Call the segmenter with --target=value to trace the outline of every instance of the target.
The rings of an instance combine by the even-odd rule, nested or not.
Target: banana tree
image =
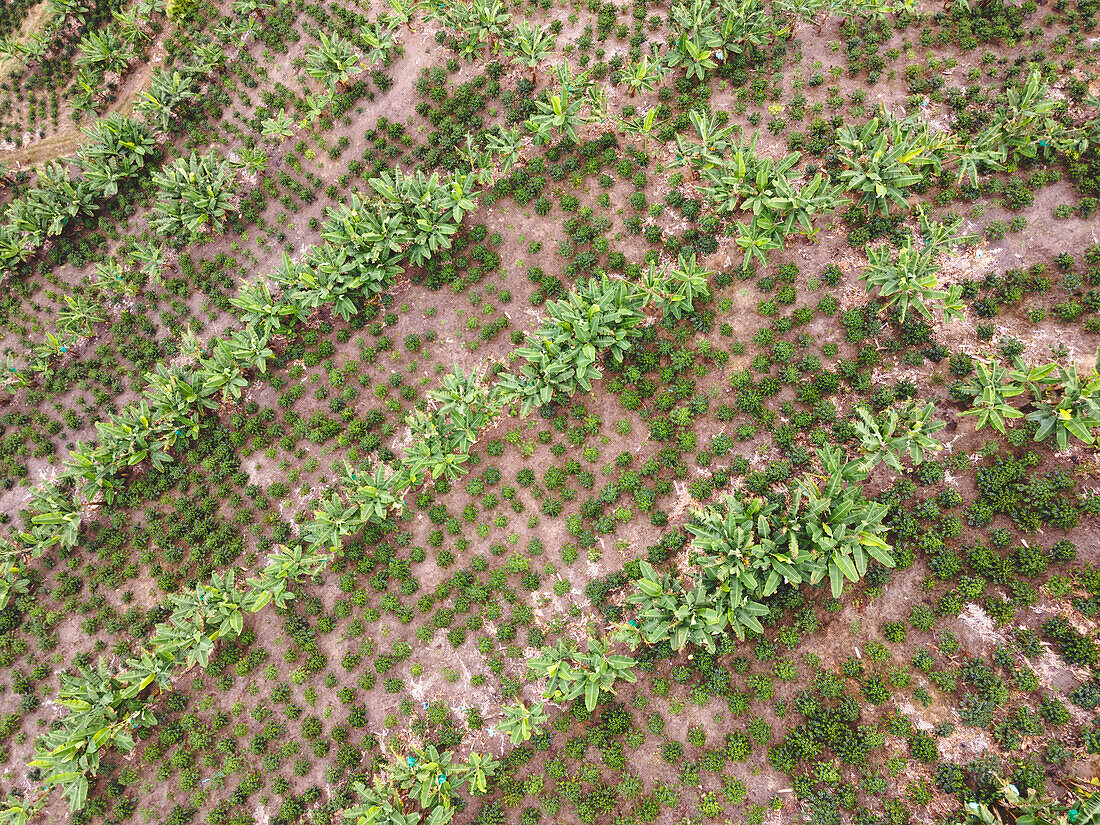
[[[1090,429],[1100,427],[1100,376],[1095,372],[1087,379],[1079,378],[1076,363],[1066,367],[1059,367],[1059,381],[1061,385],[1061,399],[1054,404],[1054,400],[1038,402],[1035,410],[1027,415],[1027,419],[1039,425],[1034,437],[1035,441],[1043,441],[1053,433],[1059,450],[1064,452],[1068,447],[1071,436],[1087,444],[1093,444],[1097,441]]]
[[[50,790],[59,787],[72,812],[84,808],[89,788],[89,779],[98,773],[102,754],[111,748],[127,754],[137,745],[132,734],[134,728],[154,725],[156,720],[151,711],[141,699],[123,699],[120,694],[128,689],[107,668],[101,659],[95,670],[81,669],[76,675],[62,674],[58,703],[70,710],[58,726],[49,728],[35,743],[35,757],[28,766],[42,770],[44,788]]]
[[[8,208],[9,223],[17,230],[48,237],[60,234],[70,221],[81,215],[92,215],[98,207],[96,187],[90,180],[74,180],[65,166],[51,161],[40,170],[36,186],[29,191],[25,197],[12,201]]]
[[[244,608],[252,614],[271,602],[285,609],[288,602],[295,597],[289,586],[300,580],[316,578],[323,571],[331,557],[317,548],[297,543],[291,546],[283,547],[268,555],[266,566],[261,569],[259,577],[246,580],[250,588],[244,600]]]
[[[591,391],[591,382],[603,376],[597,364],[600,351],[606,349],[614,360],[621,361],[631,344],[635,329],[646,317],[640,310],[645,302],[645,294],[622,281],[604,278],[593,279],[571,291],[565,300],[548,302],[546,306],[551,320],[526,340],[526,345],[516,352],[528,362],[520,368],[519,374],[507,373],[501,379],[501,390],[520,402],[525,416],[534,406],[550,403],[556,394],[571,395],[578,390]]]
[[[63,18],[71,17],[78,27],[82,27],[86,24],[88,17],[93,8],[86,0],[49,0],[48,7],[51,13]]]
[[[12,598],[29,592],[30,580],[25,574],[26,568],[23,548],[3,538],[0,542],[0,610],[6,608]]]
[[[44,233],[35,229],[28,231],[24,231],[13,224],[2,224],[0,228],[0,271],[9,271],[17,265],[30,259],[41,246]]]
[[[250,176],[254,176],[265,171],[269,161],[267,154],[261,149],[242,146],[237,151],[237,159],[233,161],[234,165]]]
[[[215,392],[220,392],[222,401],[227,402],[231,399],[239,399],[244,389],[248,386],[249,382],[245,375],[243,366],[234,356],[227,342],[218,340],[211,357],[201,361],[200,380]]]
[[[988,425],[1002,434],[1006,432],[1006,419],[1023,418],[1023,413],[1008,403],[1006,399],[1022,394],[1026,389],[1025,385],[1014,380],[1010,373],[996,361],[976,360],[975,365],[975,374],[965,383],[959,387],[959,392],[971,398],[971,409],[961,411],[960,416],[974,415],[978,417],[975,429],[979,430]]]
[[[333,493],[326,499],[322,499],[312,519],[303,529],[303,539],[313,547],[338,551],[342,545],[344,538],[356,532],[363,527],[364,522],[359,519],[359,506],[345,503],[338,494]]]
[[[52,332],[46,331],[44,340],[38,345],[33,350],[39,360],[46,360],[60,357],[66,353],[72,344],[71,339],[62,331],[59,336]]]
[[[65,295],[66,309],[61,309],[58,313],[58,317],[62,330],[67,333],[88,337],[93,333],[93,325],[104,322],[105,318],[98,313],[98,308],[88,299],[81,295]]]
[[[186,668],[196,665],[205,668],[214,649],[215,641],[226,636],[238,636],[243,630],[243,607],[246,597],[235,585],[234,574],[231,570],[224,576],[214,573],[209,584],[198,584],[193,591],[171,595],[172,612],[167,621],[156,625],[150,643],[155,654]]]
[[[404,250],[408,260],[414,266],[422,266],[438,251],[450,248],[453,236],[457,231],[464,216],[476,208],[476,178],[472,175],[458,173],[442,180],[436,172],[429,177],[419,170],[414,174],[407,174],[395,169],[369,181],[371,188],[382,198],[391,214],[398,215],[412,236],[412,242]]]
[[[153,173],[153,181],[159,191],[150,224],[155,231],[171,237],[194,241],[203,233],[218,233],[223,229],[228,215],[234,208],[235,184],[237,173],[233,165],[213,152],[200,156],[193,151],[189,157],[183,157]]]
[[[862,405],[855,408],[856,418],[854,425],[857,436],[860,440],[864,455],[858,466],[863,472],[868,472],[882,461],[895,472],[903,472],[902,458],[908,456],[914,466],[922,463],[927,451],[941,449],[943,445],[931,435],[946,427],[945,422],[931,419],[935,405],[929,401],[927,404],[910,404],[900,409],[890,407],[877,417]]]
[[[147,243],[135,243],[130,254],[130,265],[136,267],[143,282],[156,282],[159,278],[162,271],[166,265],[165,251],[163,246],[154,242]]]
[[[847,483],[844,466],[827,467],[823,487],[811,476],[804,476],[796,481],[791,510],[798,515],[798,545],[811,548],[815,558],[827,572],[834,598],[840,598],[845,580],[856,583],[866,572],[868,561],[873,558],[885,567],[895,567],[895,562],[890,553],[891,547],[881,536],[886,531],[882,523],[890,509],[884,505],[864,499],[860,485]]]
[[[530,70],[532,83],[536,83],[536,73],[537,67],[551,56],[555,47],[555,35],[550,31],[529,23],[525,20],[521,20],[515,27],[511,37],[504,41],[506,50],[512,55],[513,59]]]
[[[640,286],[654,298],[662,310],[662,317],[678,320],[686,313],[694,312],[694,299],[699,298],[705,300],[710,296],[708,281],[713,272],[698,264],[694,253],[686,255],[681,251],[678,255],[676,264],[659,269],[652,263],[642,279]]]
[[[171,124],[175,111],[180,105],[193,99],[196,93],[194,79],[175,70],[157,69],[152,73],[148,88],[143,90],[134,106],[135,111],[139,112],[149,124],[162,131],[166,131]]]
[[[486,133],[486,148],[492,155],[500,175],[507,175],[515,164],[520,162],[522,149],[522,136],[518,127],[507,128],[500,127]]]
[[[27,825],[44,808],[46,801],[46,793],[29,793],[25,796],[21,795],[19,791],[12,790],[0,803],[0,825]]]
[[[799,23],[824,21],[828,19],[828,14],[826,10],[831,0],[775,0],[772,5],[773,11],[782,16],[788,21],[787,30],[793,36],[796,32]]]
[[[634,97],[639,90],[650,92],[654,91],[667,73],[667,67],[662,57],[657,52],[655,48],[648,53],[642,54],[640,59],[625,65],[622,71],[621,78],[629,90],[629,96]]]
[[[489,779],[495,776],[500,766],[500,762],[490,755],[471,752],[468,760],[464,763],[458,763],[451,768],[456,781],[455,784],[466,783],[468,789],[472,794],[483,795],[487,792]]]
[[[968,180],[971,187],[978,187],[979,173],[984,170],[1001,171],[1005,169],[1008,158],[1008,151],[998,128],[989,127],[981,131],[954,155],[958,167],[957,184],[961,184],[964,180]]]
[[[614,693],[614,685],[616,681],[637,682],[637,677],[633,669],[637,661],[626,655],[610,653],[609,641],[594,637],[588,637],[588,651],[585,655],[574,650],[573,657],[577,667],[574,672],[579,677],[564,698],[572,699],[583,695],[586,709],[592,713],[601,693]]]
[[[720,126],[716,118],[707,113],[692,109],[689,113],[689,118],[694,129],[697,140],[690,140],[679,134],[676,135],[677,155],[674,165],[689,165],[694,175],[705,174],[710,170],[725,168],[727,162],[726,153],[735,146],[734,137],[738,129],[737,125]],[[756,136],[745,149],[754,159]],[[739,162],[743,166],[747,160],[743,157],[734,161],[735,165]]]
[[[401,511],[403,504],[401,495],[404,491],[401,485],[406,477],[402,474],[390,471],[384,464],[378,463],[372,471],[354,469],[345,462],[341,476],[342,485],[347,493],[349,502],[358,506],[359,510],[358,518],[363,523],[381,523],[391,511]]]
[[[156,151],[156,139],[149,127],[134,119],[112,113],[82,131],[89,139],[78,152],[77,161],[86,180],[105,197],[113,197],[117,192],[117,183],[136,175]]]
[[[73,99],[73,108],[78,114],[96,108],[107,93],[106,85],[103,81],[102,74],[97,70],[81,67],[75,73],[73,79],[73,88],[76,93]]]
[[[513,745],[518,745],[529,740],[538,733],[549,717],[543,710],[543,703],[535,703],[529,706],[518,700],[515,704],[503,705],[501,709],[504,718],[496,724],[496,728],[509,736]]]
[[[153,32],[150,22],[141,15],[136,8],[126,8],[114,11],[112,15],[113,21],[118,27],[124,41],[132,46],[142,41],[149,41],[153,39]]]
[[[359,804],[346,809],[341,814],[344,819],[352,822],[356,825],[421,825],[422,821],[421,813],[415,811],[405,812],[403,801],[394,786],[377,775],[372,779],[372,785],[368,786],[361,782],[356,782],[351,786],[359,798]]]
[[[379,20],[367,24],[360,27],[359,32],[360,37],[369,48],[364,60],[367,66],[383,63],[388,65],[392,54],[399,49],[399,38],[392,22]]]
[[[637,678],[633,670],[635,660],[625,655],[609,653],[609,642],[589,636],[587,653],[583,653],[560,640],[555,648],[544,648],[538,656],[527,661],[528,666],[538,677],[549,679],[543,693],[546,697],[570,700],[583,696],[587,710],[592,711],[601,692],[613,692],[613,684],[620,679],[633,683]]]
[[[727,612],[716,606],[713,592],[708,591],[701,580],[690,589],[686,589],[680,580],[668,574],[661,575],[647,562],[643,560],[640,567],[642,576],[634,582],[638,591],[627,596],[627,602],[639,606],[635,621],[643,641],[652,644],[668,641],[673,651],[677,651],[690,643],[713,653],[716,649],[716,640],[728,626]]]
[[[451,372],[444,375],[439,387],[429,392],[429,398],[437,407],[439,417],[446,420],[450,427],[455,451],[468,452],[476,442],[481,432],[497,419],[504,405],[504,398],[496,386],[486,386],[475,372],[466,373],[456,365]]]
[[[254,327],[249,326],[241,330],[234,331],[225,342],[230,355],[243,368],[254,369],[260,373],[265,373],[267,360],[274,357],[274,353],[268,346],[269,336],[261,332]]]
[[[533,673],[536,678],[545,678],[547,682],[542,693],[546,698],[562,698],[572,687],[580,677],[574,673],[573,656],[575,648],[571,641],[560,639],[554,647],[543,647],[536,656],[526,661],[527,666]]]
[[[199,362],[206,354],[206,345],[197,333],[196,333],[188,323],[180,334],[178,345],[178,354],[186,363],[193,364]]]
[[[430,810],[438,806],[450,807],[452,788],[451,779],[456,769],[452,752],[448,751],[441,752],[433,745],[429,744],[422,749],[410,748],[411,754],[404,758],[395,753],[395,759],[391,764],[390,771],[394,784],[406,791],[410,799],[415,801],[422,809]]]
[[[677,2],[672,5],[670,12],[670,22],[674,25],[677,32],[692,34],[702,31],[715,29],[719,23],[720,7],[712,0],[690,0],[690,2]]]
[[[52,46],[55,32],[49,29],[39,32],[33,32],[18,46],[17,51],[28,63],[41,62]]]
[[[26,387],[31,385],[32,379],[30,374],[33,370],[30,368],[24,369],[19,367],[12,355],[9,353],[4,355],[3,378],[6,385],[21,387]]]
[[[941,309],[945,322],[963,317],[965,308],[961,300],[961,286],[954,285],[945,290],[939,288],[937,274],[939,267],[936,261],[937,249],[929,244],[921,249],[915,247],[911,238],[906,237],[895,260],[890,245],[868,248],[869,268],[860,274],[860,279],[866,281],[868,292],[877,287],[879,296],[886,299],[885,307],[898,306],[901,322],[905,321],[910,309],[916,309],[921,316],[931,321],[933,309]]]
[[[709,72],[717,68],[718,64],[715,59],[723,42],[716,31],[705,30],[693,34],[683,33],[673,43],[665,58],[669,66],[676,68],[683,67],[687,78],[694,78],[701,82],[706,80]]]
[[[367,276],[358,268],[346,249],[326,244],[310,250],[308,266],[297,267],[298,284],[291,294],[292,298],[308,309],[315,309],[321,306],[331,306],[333,312],[346,321],[358,311],[355,300]]]
[[[264,17],[274,6],[266,0],[234,0],[233,5],[233,13],[241,17],[247,17],[255,14],[260,17]]]
[[[208,42],[193,46],[192,57],[188,69],[194,76],[199,77],[207,76],[224,64],[226,57],[224,50],[218,42]]]
[[[166,449],[173,447],[178,440],[194,439],[198,436],[202,416],[206,410],[216,409],[218,403],[211,398],[215,390],[211,387],[200,382],[197,373],[178,367],[167,367],[163,364],[158,364],[156,370],[144,376],[148,386],[146,398],[162,432],[162,443]]]
[[[330,36],[323,31],[318,31],[319,44],[306,46],[305,57],[307,64],[307,72],[327,88],[333,89],[347,85],[353,77],[363,71],[362,56],[350,41],[335,32]]]
[[[790,523],[790,513],[782,514],[775,504],[755,499],[744,500],[728,495],[723,504],[725,512],[709,508],[694,513],[687,530],[694,536],[695,564],[701,571],[703,581],[715,595],[715,601],[727,614],[728,619],[740,638],[738,611],[746,606],[752,608],[745,613],[753,617],[768,613],[761,600],[773,595],[783,582],[798,585],[805,581],[815,584],[824,572],[808,546],[799,544],[797,533]],[[758,633],[763,631],[755,619],[747,625]]]
[[[448,481],[453,481],[467,471],[463,466],[469,459],[469,453],[458,449],[458,440],[462,437],[448,421],[425,411],[414,409],[405,419],[413,438],[412,444],[405,451],[401,468],[408,479],[408,486],[413,487],[429,480],[436,480],[442,477]]]
[[[417,13],[423,10],[426,4],[421,0],[388,0],[389,9],[384,15],[387,23],[392,26],[404,25],[410,32],[414,31],[412,23]]]
[[[578,77],[572,75],[564,63],[559,69],[557,88],[546,89],[545,99],[540,98],[533,100],[537,111],[526,121],[526,125],[535,136],[536,143],[542,144],[548,142],[555,132],[559,140],[568,140],[576,144],[578,137],[577,129],[590,120],[583,110],[585,102],[584,93],[587,86],[587,73]]]
[[[173,659],[157,655],[146,649],[142,649],[138,655],[127,658],[123,669],[118,674],[117,679],[123,685],[119,695],[124,699],[135,699],[154,685],[161,691],[170,691],[173,679],[177,674],[178,663]]]
[[[810,182],[799,189],[795,189],[789,177],[784,176],[781,180],[775,197],[768,207],[780,213],[785,219],[783,235],[795,231],[812,240],[816,239],[819,229],[813,227],[813,220],[819,215],[832,213],[847,203],[847,199],[842,196],[843,186],[831,184],[828,176],[818,172]]]
[[[484,134],[483,149],[479,145],[482,139],[475,140],[474,136],[468,133],[465,139],[465,146],[458,150],[461,157],[471,167],[471,174],[481,186],[491,186],[495,180],[507,176],[513,167],[522,157],[522,135],[517,127],[506,129],[500,127]]]
[[[770,217],[762,215],[753,217],[749,225],[741,223],[736,224],[738,233],[735,239],[736,245],[744,251],[742,266],[747,267],[759,261],[762,266],[766,266],[768,262],[767,252],[783,248],[782,237],[779,233],[779,228]]]
[[[109,469],[118,473],[123,467],[135,466],[148,458],[158,470],[164,468],[172,460],[164,449],[156,419],[159,417],[143,398],[138,404],[125,408],[117,414],[111,414],[107,421],[95,422],[99,444],[109,457]]]
[[[308,313],[307,307],[295,301],[277,299],[273,296],[267,281],[261,278],[241,285],[236,296],[230,299],[230,303],[241,311],[240,318],[250,328],[256,329],[258,334],[265,337],[277,334],[284,328],[304,319]],[[284,251],[282,273],[296,273],[296,266]],[[285,281],[289,284],[297,276],[288,274]]]
[[[465,18],[463,28],[467,31],[479,42],[486,43],[491,50],[495,51],[499,40],[507,31],[511,16],[507,11],[506,5],[500,0],[472,0],[468,6],[462,6],[465,12]]]
[[[101,502],[112,503],[121,486],[118,476],[118,466],[113,460],[112,452],[106,448],[78,441],[69,453],[65,466],[79,482],[78,487],[80,493],[89,501],[95,503]]]
[[[31,502],[29,508],[33,515],[30,520],[30,530],[17,533],[16,538],[25,545],[33,557],[39,557],[48,549],[56,545],[66,548],[74,547],[78,540],[81,521],[81,510],[78,503],[70,496],[61,492],[52,484],[45,484],[33,489]]]
[[[381,271],[401,256],[414,240],[421,219],[428,223],[437,216],[431,208],[434,192],[419,191],[398,170],[391,179],[388,175],[371,180],[371,185],[388,204],[371,203],[354,194],[348,202],[327,210],[326,215],[328,219],[322,226],[321,236],[328,244],[347,249],[358,267],[369,266],[374,271]],[[382,291],[385,281],[375,278],[371,287],[372,292]],[[396,206],[404,197],[408,200]],[[439,183],[437,178],[434,183],[437,188]]]
[[[278,141],[293,137],[295,122],[284,111],[280,109],[273,116],[263,120],[261,126],[261,132],[263,136]]]
[[[1055,151],[1066,148],[1069,142],[1067,130],[1054,118],[1054,111],[1059,101],[1049,95],[1049,89],[1043,81],[1041,71],[1037,68],[1032,68],[1022,88],[1008,88],[1003,105],[995,109],[990,129],[996,130],[997,138],[1014,159],[1023,158],[1035,159],[1040,153],[1049,158]]]
[[[656,121],[657,109],[653,107],[641,113],[629,118],[619,120],[619,128],[624,134],[639,135],[642,139],[642,151],[646,152],[648,137],[656,127],[665,123],[667,121]]]
[[[743,53],[747,50],[764,48],[772,38],[780,34],[784,28],[768,12],[761,0],[721,0],[721,10],[719,17],[718,33],[721,45],[715,56],[719,62],[724,62],[733,55]]]
[[[76,66],[89,67],[96,71],[103,73],[109,72],[120,73],[124,72],[130,63],[137,58],[137,54],[128,43],[121,38],[110,26],[100,31],[91,31],[86,33],[77,44],[77,54],[74,62]]]
[[[914,164],[922,164],[927,160],[919,143],[892,145],[889,124],[884,125],[878,116],[859,129],[846,125],[838,131],[837,142],[839,159],[846,167],[839,175],[849,190],[860,193],[862,202],[874,214],[889,215],[893,206],[907,211],[908,203],[905,190],[922,180],[922,175],[910,166]]]
[[[131,273],[124,269],[116,257],[112,256],[101,262],[97,262],[94,267],[95,280],[92,285],[101,292],[117,295],[135,296],[137,292],[137,285],[132,279]]]

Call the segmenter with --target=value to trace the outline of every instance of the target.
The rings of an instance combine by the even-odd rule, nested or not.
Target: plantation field
[[[0,11],[0,751],[0,824],[425,825],[704,825],[1094,824],[1100,822],[1100,77],[1096,0],[654,0],[610,1],[9,0]]]

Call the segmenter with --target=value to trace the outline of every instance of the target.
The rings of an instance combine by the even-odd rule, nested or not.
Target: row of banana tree
[[[667,49],[655,45],[623,65],[618,77],[632,98],[640,91],[653,92],[672,71],[683,71],[685,76],[702,82],[723,65],[732,65],[738,56],[766,46],[772,39],[790,35],[799,20],[823,20],[831,16],[879,17],[908,8],[912,1],[868,0],[853,2],[834,0],[789,0],[773,3],[770,13],[761,0],[692,0],[673,4],[670,15],[671,30]],[[539,67],[548,64],[557,49],[555,31],[524,20],[514,22],[503,0],[470,0],[466,2],[430,4],[408,0],[390,0],[391,12],[361,36],[384,50],[396,36],[395,29],[400,23],[410,27],[418,12],[452,34],[451,44],[462,57],[479,60],[485,51],[502,54],[531,73],[531,83],[536,82]],[[546,93],[535,100],[536,112],[523,124],[540,144],[555,137],[576,141],[579,128],[590,122],[606,122],[612,117],[605,88],[589,82],[588,71],[575,76],[566,61],[554,66]],[[339,83],[345,83],[363,67],[351,44],[338,36],[322,38],[321,46],[314,49],[309,71],[330,90]],[[621,122],[622,130],[647,136],[655,127],[655,108],[635,118]],[[272,119],[270,125],[273,135],[280,125]],[[284,117],[282,128],[289,126]]]
[[[452,821],[455,811],[453,800],[455,790],[464,784],[473,795],[485,795],[489,781],[499,770],[500,762],[490,755],[472,752],[465,761],[457,760],[451,751],[439,751],[433,744],[422,748],[409,746],[405,755],[390,750],[388,762],[370,783],[355,782],[352,787],[359,798],[359,803],[343,811],[343,818],[360,825],[445,825]]]
[[[0,58],[17,58],[26,64],[37,63],[56,55],[62,50],[60,40],[81,35],[75,46],[75,64],[78,68],[76,86],[84,90],[84,79],[90,87],[102,82],[107,71],[119,74],[138,56],[138,50],[152,40],[152,20],[164,17],[166,8],[165,0],[140,0],[128,8],[117,8],[117,4],[101,3],[90,0],[50,0],[46,3],[47,23],[40,30],[32,32],[24,39],[11,34],[0,38]],[[89,29],[109,13],[110,18],[101,30]],[[90,99],[95,100],[100,96],[96,92]]]
[[[932,418],[932,404],[912,404],[875,416],[863,408],[857,408],[856,432],[862,444],[861,457],[849,459],[840,448],[827,446],[817,450],[818,470],[808,471],[794,481],[787,505],[743,494],[727,495],[721,504],[694,511],[686,529],[694,536],[685,567],[661,574],[647,562],[641,562],[641,576],[627,602],[637,606],[636,617],[620,628],[619,635],[632,646],[668,642],[674,651],[690,644],[715,652],[718,640],[730,630],[742,640],[748,632],[763,634],[760,618],[769,614],[768,600],[781,585],[817,585],[828,578],[833,598],[840,598],[846,582],[858,582],[872,560],[892,568],[895,564],[883,522],[889,508],[864,496],[862,482],[880,461],[899,471],[905,458],[918,465],[928,453],[942,446],[934,436],[945,424]]]
[[[154,69],[148,87],[140,93],[134,107],[141,121],[112,114],[85,131],[91,139],[78,153],[75,164],[82,175],[75,180],[61,164],[49,164],[41,173],[38,186],[10,206],[7,225],[0,226],[0,271],[13,268],[43,247],[46,239],[63,232],[69,222],[82,214],[93,214],[104,200],[115,196],[121,183],[140,170],[143,161],[170,130],[176,109],[195,97],[199,82],[227,60],[225,52],[217,43],[196,44],[185,70]],[[192,243],[206,235],[220,233],[239,202],[239,183],[267,169],[267,154],[258,148],[239,147],[227,158],[214,151],[182,157],[152,174],[157,193],[149,224],[156,234],[175,243]],[[65,296],[66,306],[58,314],[60,328],[32,351],[33,357],[21,367],[8,356],[5,383],[26,387],[39,375],[48,376],[55,360],[69,350],[75,336],[92,336],[95,325],[107,320],[96,297]],[[95,265],[94,287],[103,295],[135,295],[143,284],[159,277],[168,262],[163,242],[137,243],[125,261],[112,257]],[[315,100],[314,118],[332,101],[332,65],[352,60],[358,70],[364,68],[363,57],[337,35],[330,39],[323,34],[321,45],[308,49],[312,74],[325,80],[328,93]],[[235,17],[224,20],[225,34],[233,39],[247,35],[271,6],[262,0],[238,0],[234,4]],[[308,119],[297,125],[283,119],[264,126],[265,134],[287,137],[294,135],[294,126],[306,126]],[[127,147],[138,159],[126,159],[118,147]],[[388,59],[389,51],[382,51],[371,60]],[[342,52],[351,49],[351,56],[345,59]]]
[[[790,36],[799,21],[823,21],[831,17],[877,18],[913,7],[913,0],[865,0],[784,0],[773,2],[770,13],[762,0],[682,0],[671,5],[669,42],[663,55],[655,48],[624,65],[621,76],[632,96],[639,90],[652,91],[669,70],[682,70],[686,77],[702,81],[739,56],[763,48],[775,38]],[[425,11],[425,16],[453,33],[452,45],[461,57],[476,61],[486,52],[501,53],[530,70],[532,83],[537,79],[537,67],[552,56],[555,46],[555,33],[522,20],[514,25],[504,0],[470,0],[466,2],[436,4],[391,0],[395,19],[409,24],[417,11]]]
[[[146,376],[147,386],[140,401],[97,425],[97,443],[76,445],[59,479],[32,492],[30,524],[0,545],[0,604],[27,590],[26,561],[56,546],[71,547],[77,543],[84,503],[108,503],[117,495],[129,469],[144,462],[160,468],[172,460],[172,451],[197,438],[219,403],[239,397],[252,374],[266,371],[272,336],[292,329],[325,304],[349,318],[359,304],[385,290],[406,260],[422,261],[434,250],[441,248],[473,205],[458,182],[418,177],[413,183],[396,174],[373,182],[378,197],[337,211],[324,231],[329,238],[297,264],[286,262],[276,280],[283,293],[259,307],[250,300],[261,288],[254,286],[237,299],[245,317],[245,327],[210,346],[210,354],[192,365],[161,366]],[[124,751],[134,746],[127,728],[146,720],[141,699],[150,691],[167,686],[177,666],[205,665],[217,639],[243,629],[243,613],[257,610],[272,601],[285,606],[294,581],[320,573],[329,557],[320,551],[321,541],[279,549],[245,591],[237,588],[232,575],[215,579],[178,599],[171,617],[155,630],[150,649],[128,664],[116,685],[92,675],[64,687],[61,701],[75,711],[38,743],[34,766],[43,770],[45,792],[58,786],[74,811],[83,806],[102,748],[113,743]],[[441,473],[429,456],[416,455],[411,464],[415,472]],[[434,454],[446,463],[463,440],[455,437],[451,443],[435,445]],[[23,803],[8,807],[13,822],[24,821]],[[94,702],[87,702],[88,680],[102,688]],[[450,432],[449,411],[446,407],[436,431]],[[306,535],[322,535],[321,525],[307,525]],[[378,222],[387,228],[382,238],[371,233]],[[357,485],[357,495],[366,501],[365,485]],[[421,438],[417,450],[431,439]]]
[[[1100,427],[1100,350],[1096,362],[1089,375],[1081,376],[1075,362],[1068,365],[1053,362],[1029,367],[1020,357],[1015,357],[1012,369],[1005,368],[995,359],[976,361],[974,374],[954,391],[970,401],[970,407],[960,415],[977,417],[976,430],[987,426],[1006,434],[1010,420],[1024,418],[1035,425],[1034,441],[1044,441],[1053,436],[1059,451],[1066,451],[1073,438],[1091,446],[1096,443],[1095,428]],[[1026,397],[1026,403],[1020,407],[1008,400],[1021,396]]]
[[[848,191],[858,195],[861,203],[873,214],[889,215],[893,207],[908,210],[907,188],[920,181],[926,169],[938,174],[949,169],[957,176],[957,182],[977,186],[981,172],[1012,170],[1022,159],[1051,158],[1060,153],[1076,157],[1089,146],[1084,131],[1065,126],[1054,117],[1057,103],[1038,68],[1033,68],[1021,87],[1008,89],[1003,101],[992,111],[989,125],[975,135],[967,136],[932,129],[919,112],[901,119],[885,111],[862,126],[845,125],[838,131],[837,142],[845,169],[840,174]]]
[[[153,72],[148,87],[135,103],[136,117],[112,113],[82,131],[88,139],[79,149],[70,167],[60,162],[50,161],[40,172],[35,186],[7,206],[0,228],[0,272],[11,272],[42,249],[50,239],[59,235],[77,218],[93,216],[106,201],[116,196],[121,186],[140,172],[158,151],[157,146],[171,124],[174,112],[195,96],[199,80],[213,68],[209,63],[196,62],[183,71],[158,69]]]
[[[975,136],[964,138],[931,129],[920,115],[899,118],[885,111],[862,126],[843,125],[837,136],[838,156],[843,166],[836,184],[821,172],[803,184],[801,172],[794,170],[802,156],[793,152],[777,162],[758,153],[756,133],[747,141],[740,137],[735,126],[721,126],[714,117],[696,112],[690,114],[694,134],[676,136],[677,164],[688,167],[719,215],[745,216],[749,222],[737,223],[735,241],[744,252],[743,265],[766,264],[771,251],[784,248],[786,238],[792,234],[815,238],[814,219],[845,206],[852,195],[872,214],[889,215],[893,209],[909,210],[908,188],[919,182],[927,169],[937,174],[953,165],[959,181],[977,185],[979,172],[1011,169],[1022,159],[1061,153],[1077,156],[1088,147],[1082,130],[1066,127],[1054,118],[1055,103],[1038,70],[1033,70],[1021,88],[1009,90],[1004,105],[993,112],[990,124]],[[928,284],[928,262],[912,261],[919,272],[914,278],[926,290],[936,289]],[[872,269],[881,269],[885,259],[872,258]],[[916,258],[911,249],[903,251],[903,258]],[[942,248],[941,238],[934,249]]]
[[[140,401],[97,425],[97,444],[78,444],[59,479],[33,492],[28,527],[0,545],[0,605],[28,589],[25,562],[54,546],[73,547],[78,539],[83,504],[113,502],[130,468],[147,461],[159,469],[172,460],[171,451],[196,438],[218,403],[239,398],[252,374],[266,371],[271,338],[296,326],[325,304],[346,319],[363,303],[387,288],[406,262],[420,264],[444,247],[474,203],[462,177],[448,181],[396,173],[370,182],[376,197],[335,210],[324,230],[325,243],[296,264],[288,259],[272,279],[281,293],[276,299],[263,279],[243,290],[236,300],[246,327],[211,345],[209,354],[192,365],[159,368],[146,376],[147,386]],[[150,701],[183,668],[206,665],[218,639],[242,633],[244,616],[272,602],[285,608],[295,582],[319,576],[330,557],[325,551],[333,530],[332,508],[323,506],[302,532],[309,540],[276,549],[258,575],[239,588],[232,570],[173,598],[170,617],[156,627],[146,648],[115,674],[103,666],[64,678],[59,701],[71,711],[37,742],[33,766],[43,773],[41,793],[8,799],[0,820],[21,824],[42,809],[51,791],[58,789],[73,811],[83,808],[102,756],[111,746],[124,753],[134,749],[133,730],[155,723]],[[17,236],[21,251],[61,232],[69,219],[96,209],[95,195],[114,196],[121,181],[141,164],[117,164],[117,153],[95,136],[107,136],[142,159],[156,143],[149,125],[113,114],[89,130],[94,142],[77,157],[85,176],[74,183],[60,166],[48,167],[45,180],[53,189],[31,191],[27,204],[71,200],[67,219],[31,224],[25,202],[9,208],[8,236]],[[380,467],[369,483],[348,470],[361,527],[368,520],[382,520],[418,478],[446,473],[472,444],[471,428],[487,423],[462,405],[463,390],[476,388],[476,382],[458,373],[445,381],[440,415],[419,414],[409,425],[419,434],[409,459],[386,493]],[[159,198],[155,218],[169,234],[194,235],[225,217],[235,167],[255,166],[255,157],[229,162],[212,155],[184,158],[157,175],[161,189],[177,195]],[[154,83],[143,102],[146,120],[164,128],[169,110],[192,93],[192,78],[173,73],[164,84]],[[96,159],[113,172],[96,189]],[[89,307],[78,307],[86,332],[95,318]],[[64,353],[67,344],[53,336],[52,355]],[[162,84],[179,93],[173,97],[160,94]]]

